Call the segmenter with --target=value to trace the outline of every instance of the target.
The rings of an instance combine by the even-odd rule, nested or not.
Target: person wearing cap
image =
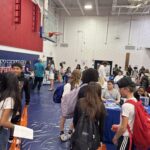
[[[127,129],[127,125],[129,125],[130,128],[132,132],[133,131],[133,127],[135,115],[135,110],[133,105],[129,103],[125,103],[122,105],[121,112],[121,117],[120,124],[118,126],[117,132],[112,140],[115,145],[117,145],[117,150],[128,150],[129,148],[130,142],[129,133]],[[132,100],[137,102],[136,98],[134,97],[134,93],[136,88],[135,84],[131,79],[130,77],[124,77],[117,82],[120,92],[121,96],[125,98],[127,99],[125,100]],[[112,127],[112,131],[115,131],[116,127],[116,125],[113,125]]]

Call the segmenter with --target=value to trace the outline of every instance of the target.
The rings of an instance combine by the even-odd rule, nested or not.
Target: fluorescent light
[[[92,9],[93,8],[91,4],[88,4],[83,7],[86,9]]]

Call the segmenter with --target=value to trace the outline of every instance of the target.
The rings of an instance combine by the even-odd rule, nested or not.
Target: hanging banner
[[[39,55],[29,54],[23,53],[13,52],[0,50],[0,72],[7,72],[11,70],[11,65],[16,62],[18,62],[22,64],[24,67],[26,62],[26,61],[30,61],[31,63],[31,69],[33,66],[37,61],[39,57]]]

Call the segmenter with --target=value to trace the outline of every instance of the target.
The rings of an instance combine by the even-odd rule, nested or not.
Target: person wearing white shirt
[[[54,73],[55,67],[54,63],[51,63],[50,66],[49,76],[50,82],[50,88],[47,90],[52,91],[54,90]]]
[[[114,144],[117,145],[117,150],[129,150],[130,142],[129,133],[127,129],[127,125],[129,125],[131,132],[133,131],[133,127],[135,115],[135,109],[133,105],[129,103],[124,103],[122,106],[121,116],[121,120],[119,126],[118,124],[118,129],[112,141],[113,141]],[[134,82],[132,81],[130,77],[124,77],[118,81],[118,86],[120,90],[121,96],[127,99],[125,100],[130,100],[137,101],[133,94],[136,88],[136,86]],[[113,131],[115,131],[114,129],[116,125],[113,125],[112,128]]]
[[[115,76],[114,81],[114,83],[117,83],[120,79],[124,77],[122,71],[119,71],[117,76]]]
[[[10,122],[12,115],[13,114],[18,113],[16,112],[20,109],[21,105],[20,93],[17,91],[19,91],[19,87],[18,80],[16,75],[11,73],[0,74],[0,150],[5,150],[7,149],[8,135],[8,128],[13,130],[14,126],[15,125]]]
[[[108,65],[107,64],[106,62],[102,62],[102,65],[101,63],[98,69],[99,77],[104,78],[106,80],[107,80],[106,73],[106,69],[104,68]]]

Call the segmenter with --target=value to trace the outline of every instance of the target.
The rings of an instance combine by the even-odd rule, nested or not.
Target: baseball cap
[[[131,87],[135,87],[136,86],[134,82],[132,81],[130,77],[126,77],[126,76],[122,78],[117,82],[119,88],[127,87],[130,86]]]

